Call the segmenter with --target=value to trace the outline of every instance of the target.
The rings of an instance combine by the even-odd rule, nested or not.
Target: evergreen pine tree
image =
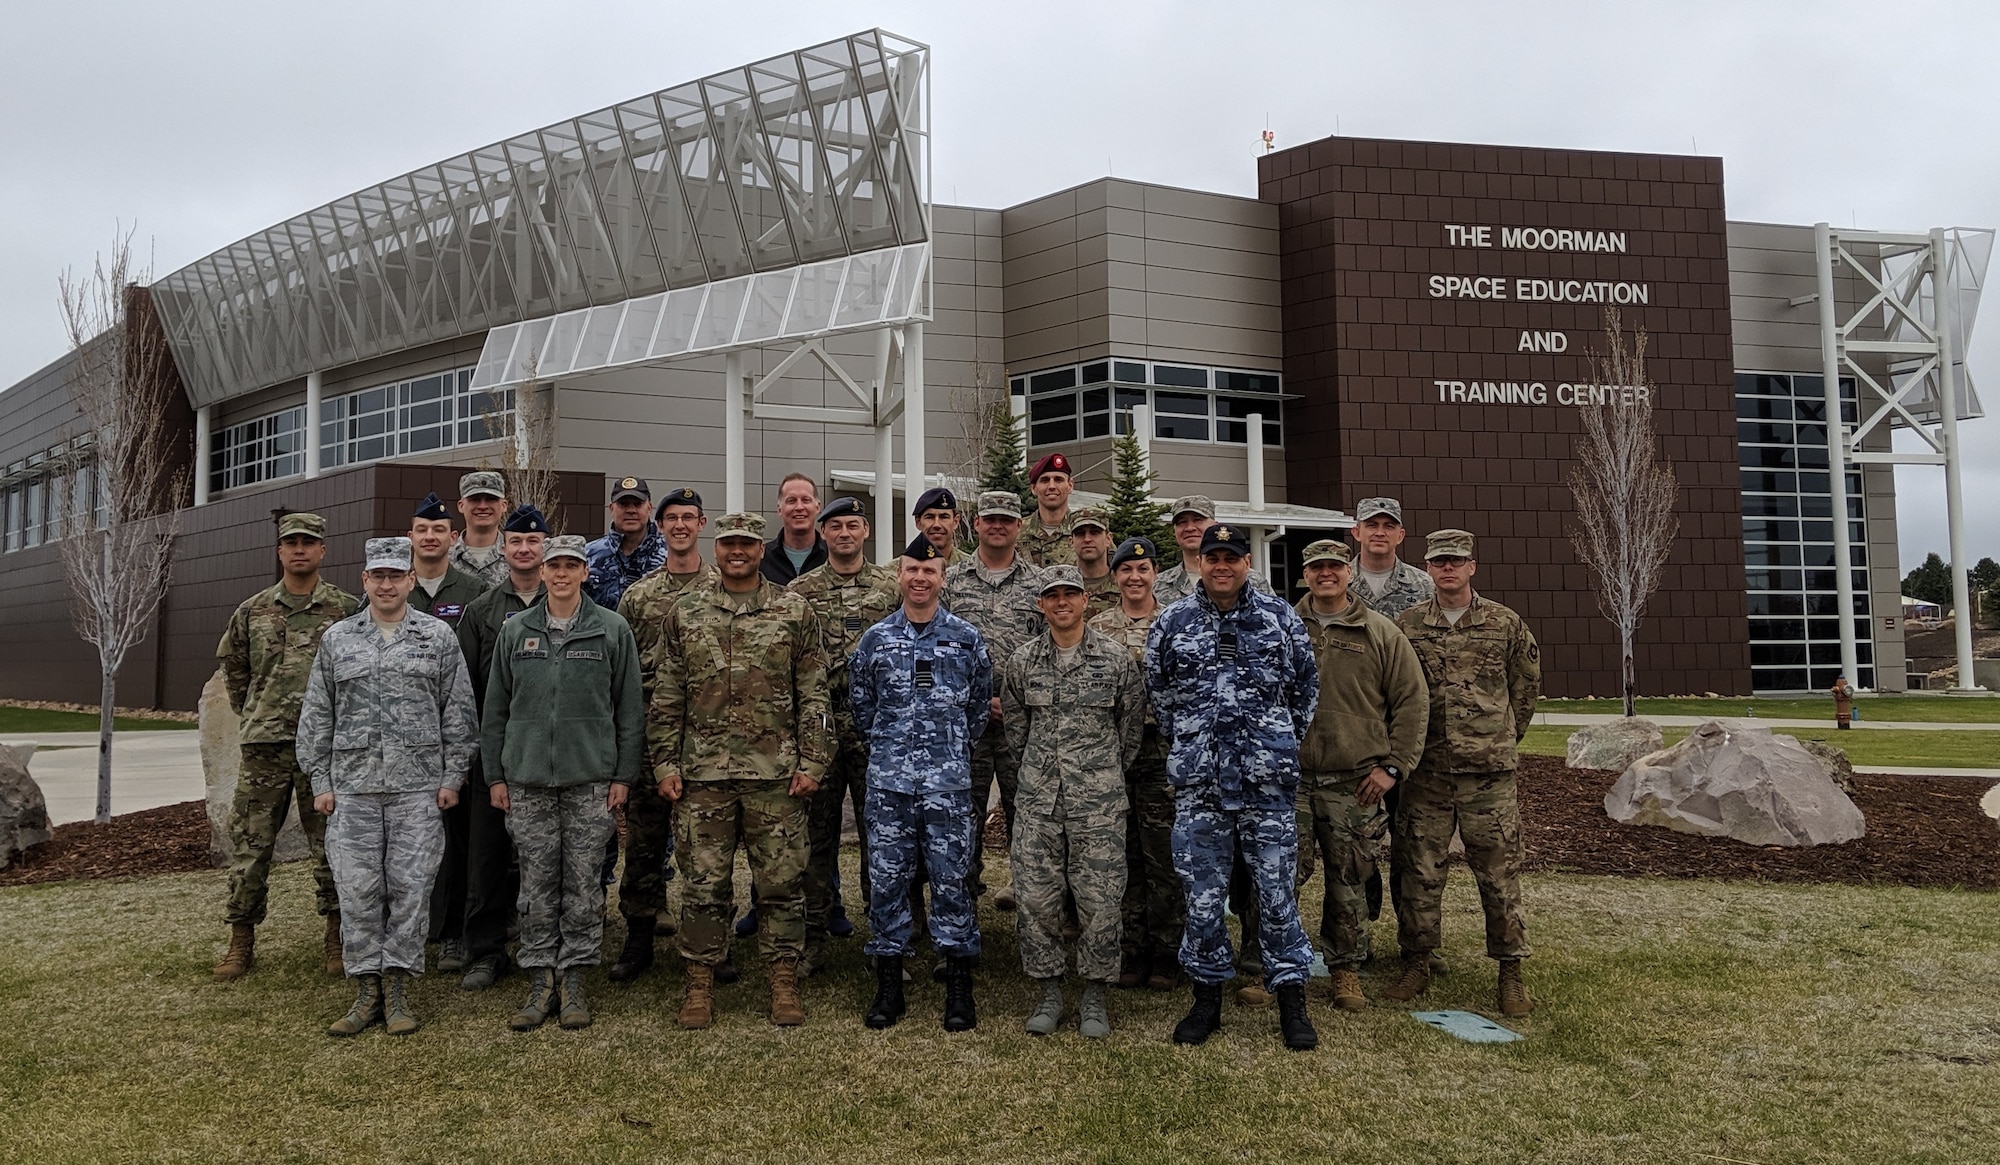
[[[1168,520],[1168,505],[1152,501],[1151,488],[1156,476],[1147,468],[1145,456],[1134,436],[1128,433],[1114,442],[1114,476],[1106,507],[1113,537],[1119,541],[1136,536],[1149,538],[1161,554],[1166,554],[1174,548],[1173,530]]]
[[[1027,477],[1023,437],[1020,421],[1014,414],[1008,402],[1004,400],[994,407],[993,435],[986,448],[986,463],[979,480],[979,490],[1012,492],[1020,498],[1024,515],[1033,513],[1036,503]]]
[[[1911,597],[1949,607],[1952,602],[1952,581],[1949,569],[1938,553],[1932,552],[1926,558],[1921,566],[1907,575],[1903,583],[1903,593]]]

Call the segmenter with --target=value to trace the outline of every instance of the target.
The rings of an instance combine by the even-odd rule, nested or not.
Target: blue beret
[[[903,552],[903,557],[920,561],[933,561],[947,557],[927,538],[920,535],[909,543]]]
[[[503,531],[509,533],[540,533],[546,535],[552,533],[541,511],[533,504],[523,503],[510,514],[503,526]]]
[[[860,500],[851,496],[836,498],[825,505],[817,516],[816,523],[823,524],[835,518],[853,516],[864,518],[868,517],[866,510]]]
[[[434,492],[430,492],[419,504],[413,516],[414,519],[427,520],[448,520],[449,514],[439,496]]]

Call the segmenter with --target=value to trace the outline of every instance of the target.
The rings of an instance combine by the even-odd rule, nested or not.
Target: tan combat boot
[[[711,966],[689,961],[685,966],[686,993],[676,1018],[677,1025],[684,1030],[705,1029],[712,1024],[714,1011],[712,995],[714,983],[714,971]]]
[[[1356,1012],[1365,1010],[1366,1000],[1357,971],[1351,967],[1335,967],[1332,972],[1332,984],[1333,1002],[1338,1009]]]
[[[1432,981],[1428,953],[1404,954],[1402,961],[1402,972],[1397,981],[1381,991],[1382,997],[1399,1002],[1409,1002],[1424,994]]]
[[[771,997],[770,1020],[774,1026],[798,1026],[805,1022],[805,1013],[798,989],[798,962],[791,959],[779,959],[772,963],[769,974]]]
[[[336,912],[327,914],[324,942],[325,968],[328,974],[336,976],[344,976],[345,972],[341,932],[340,915]]]
[[[1509,1017],[1524,1017],[1532,1013],[1534,1006],[1526,988],[1521,972],[1520,959],[1504,959],[1499,961],[1498,990],[1498,1005],[1502,1014]]]
[[[357,1036],[374,1024],[384,1020],[382,978],[378,975],[361,975],[356,978],[356,998],[349,1011],[327,1028],[327,1035],[337,1037],[350,1037]]]
[[[421,1023],[410,1008],[408,997],[409,977],[406,971],[396,970],[388,973],[383,980],[383,1016],[387,1033],[393,1036],[403,1036],[412,1034],[421,1028]]]
[[[254,964],[255,927],[251,923],[234,923],[231,928],[231,937],[225,956],[212,970],[213,977],[218,981],[232,981],[245,975]]]

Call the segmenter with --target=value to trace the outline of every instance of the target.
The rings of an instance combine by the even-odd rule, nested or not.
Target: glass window
[[[1755,640],[1797,640],[1805,638],[1805,621],[1798,619],[1750,619],[1749,624],[1750,639]]]
[[[1217,396],[1215,400],[1216,429],[1215,440],[1222,443],[1248,444],[1247,419],[1252,413],[1260,414],[1264,419],[1262,441],[1265,446],[1282,445],[1282,403],[1273,399],[1248,399]]]
[[[1065,368],[1037,374],[1029,378],[1031,395],[1059,391],[1076,387],[1077,383],[1075,368]]]
[[[1094,438],[1108,436],[1111,428],[1112,420],[1110,413],[1088,414],[1082,418],[1082,437],[1087,440]]]
[[[1209,439],[1209,399],[1206,395],[1159,392],[1154,394],[1155,420],[1155,435],[1160,438],[1205,441]]]
[[[1011,379],[1010,384],[1010,393],[1013,395],[1025,395],[1026,391],[1026,381],[1024,377],[1016,377]]]
[[[1030,429],[1030,440],[1032,445],[1041,445],[1072,442],[1076,439],[1077,423],[1074,417],[1032,425]]]
[[[1771,446],[1740,446],[1740,463],[1745,469],[1762,468],[1795,468],[1795,453],[1789,444],[1783,447]]]
[[[1772,616],[1797,615],[1802,613],[1804,603],[1801,595],[1763,592],[1750,594],[1748,598],[1748,613],[1752,616]]]
[[[1796,489],[1796,475],[1788,472],[1776,472],[1765,470],[1744,470],[1741,474],[1741,488],[1746,491],[1790,493]]]
[[[1752,665],[1802,665],[1806,663],[1806,645],[1802,643],[1771,643],[1767,644],[1752,644],[1750,649]]]
[[[323,465],[329,468],[404,454],[432,452],[500,438],[507,432],[514,402],[513,389],[472,391],[472,366],[424,376],[331,398],[323,403],[320,432]]]
[[[1194,388],[1209,388],[1209,374],[1208,369],[1173,365],[1155,364],[1153,370],[1153,383],[1157,385]]]
[[[1031,421],[1040,421],[1065,416],[1074,416],[1077,411],[1077,397],[1073,394],[1065,394],[1061,396],[1034,399],[1030,402],[1029,415]]]
[[[1738,441],[1744,444],[1791,444],[1793,440],[1793,426],[1781,423],[1753,422],[1742,421],[1738,426]]]
[[[1753,669],[1753,689],[1760,691],[1793,691],[1806,689],[1807,672],[1804,668],[1796,669]]]
[[[1097,384],[1106,382],[1110,379],[1109,362],[1096,362],[1082,366],[1082,384]]]
[[[1142,384],[1146,382],[1146,372],[1144,364],[1135,362],[1113,361],[1113,376],[1116,381],[1124,383]]]
[[[1744,512],[1745,516],[1795,516],[1798,512],[1798,500],[1795,496],[1773,495],[1745,495],[1744,500]]]
[[[1796,541],[1799,536],[1799,522],[1793,521],[1746,518],[1744,522],[1744,536],[1747,541]]]
[[[44,527],[45,487],[43,480],[36,479],[27,483],[25,491],[22,545],[27,549],[42,544]]]
[[[1737,403],[1737,417],[1747,419],[1774,420],[1789,420],[1793,415],[1793,404],[1788,400],[1784,400],[1756,397],[1739,397]]]
[[[1215,374],[1215,388],[1221,391],[1242,392],[1276,393],[1280,391],[1280,378],[1276,374],[1218,370]]]

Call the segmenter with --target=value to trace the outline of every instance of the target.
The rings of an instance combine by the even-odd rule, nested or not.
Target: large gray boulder
[[[1566,761],[1568,767],[1620,771],[1624,770],[1643,757],[1664,748],[1663,734],[1659,725],[1647,719],[1636,717],[1622,717],[1608,723],[1586,727],[1570,735],[1567,742]]]
[[[1843,748],[1818,740],[1807,739],[1798,741],[1800,746],[1820,760],[1826,766],[1830,778],[1841,791],[1851,796],[1854,790],[1854,772],[1851,761]]]
[[[227,865],[232,849],[227,827],[240,767],[240,718],[231,708],[223,675],[219,670],[204,685],[199,705],[200,749],[206,782],[206,809],[211,828],[211,856],[217,866]],[[309,849],[300,827],[295,799],[277,838],[274,861],[285,862],[306,858]]]
[[[16,746],[0,745],[0,869],[7,868],[16,856],[50,840],[52,835],[43,792],[29,774],[29,764],[36,746],[29,743]]]
[[[1729,837],[1754,845],[1804,846],[1845,842],[1864,836],[1864,815],[1831,779],[1825,765],[1791,737],[1774,734],[1770,729],[1737,721],[1709,721],[1673,747],[1644,758],[1627,769],[1604,798],[1607,814],[1620,822],[1663,826],[1680,832]]]

